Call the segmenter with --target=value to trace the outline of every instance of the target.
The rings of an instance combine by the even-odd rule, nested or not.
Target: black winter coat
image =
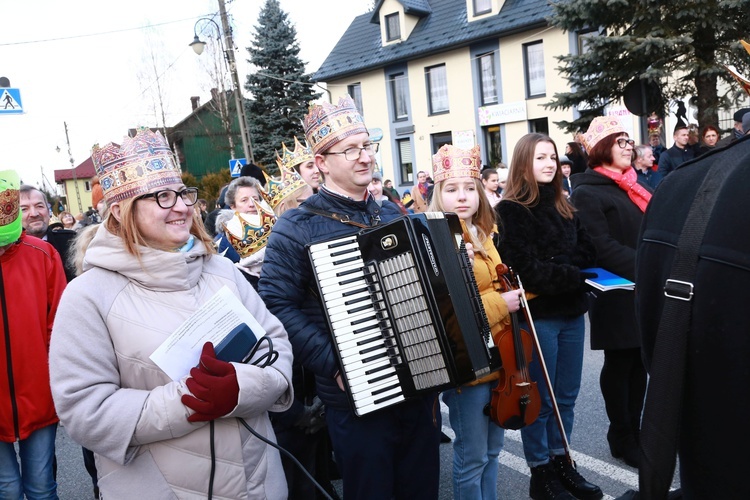
[[[630,199],[625,191],[618,187],[614,181],[588,168],[586,172],[573,176],[572,180],[575,187],[571,199],[583,224],[591,237],[597,250],[597,267],[601,267],[632,281],[635,279],[635,252],[643,213]],[[590,338],[592,349],[617,349],[638,348],[641,344],[635,316],[634,291],[613,290],[606,292],[591,291],[589,315],[591,330]],[[649,187],[644,188],[651,191]]]
[[[644,218],[636,258],[636,309],[642,333],[645,365],[650,370],[654,345],[665,300],[664,285],[672,266],[680,233],[683,228],[689,208],[702,182],[713,165],[723,168],[739,160],[739,165],[723,184],[712,207],[706,207],[710,212],[707,230],[698,249],[690,329],[687,333],[687,351],[684,393],[681,415],[680,465],[681,485],[685,498],[750,498],[750,483],[747,479],[750,443],[747,421],[750,414],[750,362],[750,216],[750,136],[735,142],[725,149],[716,149],[690,163],[684,164],[662,182],[650,203]]]
[[[529,302],[533,317],[545,318],[557,316],[574,317],[585,313],[587,309],[586,290],[579,269],[593,266],[595,259],[595,247],[576,215],[572,220],[563,218],[554,207],[554,188],[550,185],[540,185],[540,201],[535,207],[527,208],[515,202],[503,200],[495,207],[500,220],[500,236],[497,248],[502,260],[518,274],[526,291],[538,296]]]
[[[401,217],[400,209],[391,202],[383,201],[382,207],[369,195],[367,201],[355,201],[322,189],[318,193],[305,200],[300,208],[286,211],[274,225],[266,250],[259,286],[260,295],[268,308],[284,325],[292,345],[295,360],[314,373],[318,395],[325,405],[333,408],[350,409],[346,394],[339,389],[334,377],[341,369],[334,351],[333,341],[319,300],[317,286],[306,248],[308,244],[341,237],[358,232],[360,228],[306,211],[304,207],[349,216],[351,220],[362,224],[373,225],[378,216],[383,223]]]

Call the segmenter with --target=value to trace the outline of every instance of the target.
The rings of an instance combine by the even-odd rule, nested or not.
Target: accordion
[[[456,387],[484,376],[500,367],[499,354],[491,342],[490,330],[462,237],[462,229],[457,215],[429,212],[405,216],[383,225],[365,229],[349,236],[308,245],[308,251],[320,293],[320,297],[340,364],[342,378],[355,414],[359,416],[399,403],[408,398]]]

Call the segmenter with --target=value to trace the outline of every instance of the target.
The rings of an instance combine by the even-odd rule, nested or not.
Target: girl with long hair
[[[566,436],[570,441],[574,418],[574,410],[581,383],[585,329],[584,320],[587,304],[584,282],[588,275],[580,270],[594,265],[595,249],[590,238],[580,223],[564,194],[556,146],[548,136],[532,132],[521,138],[514,149],[508,182],[501,201],[496,208],[503,230],[499,238],[498,249],[506,264],[513,268],[523,283],[527,294],[534,296],[530,304],[541,349],[559,409]],[[585,480],[567,458],[564,442],[560,434],[536,351],[530,367],[531,376],[538,384],[542,405],[538,420],[521,429],[525,458],[531,470],[530,495],[534,500],[572,498],[571,494],[580,499],[597,499],[603,496],[601,489]]]

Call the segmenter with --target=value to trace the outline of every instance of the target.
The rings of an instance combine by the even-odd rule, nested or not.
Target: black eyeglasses
[[[338,155],[344,155],[345,159],[349,161],[355,161],[359,159],[363,150],[369,155],[373,155],[378,152],[379,147],[379,143],[372,143],[362,147],[357,147],[349,148],[343,151],[339,152],[326,152],[322,155],[327,155],[331,154]]]
[[[167,189],[141,195],[135,198],[136,201],[144,199],[153,198],[161,209],[170,209],[175,206],[178,196],[181,198],[186,206],[192,206],[197,202],[198,196],[198,188],[185,188],[180,191],[178,191]]]
[[[619,138],[618,140],[617,138],[617,143],[620,148],[625,149],[627,145],[631,145],[629,146],[633,147],[635,143],[635,141],[631,139]]]

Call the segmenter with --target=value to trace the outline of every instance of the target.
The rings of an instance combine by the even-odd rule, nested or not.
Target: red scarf
[[[637,182],[637,174],[634,168],[630,168],[623,173],[618,173],[600,166],[593,169],[594,171],[611,179],[618,185],[618,187],[626,192],[633,203],[637,205],[640,210],[644,213],[652,195],[650,192]]]

